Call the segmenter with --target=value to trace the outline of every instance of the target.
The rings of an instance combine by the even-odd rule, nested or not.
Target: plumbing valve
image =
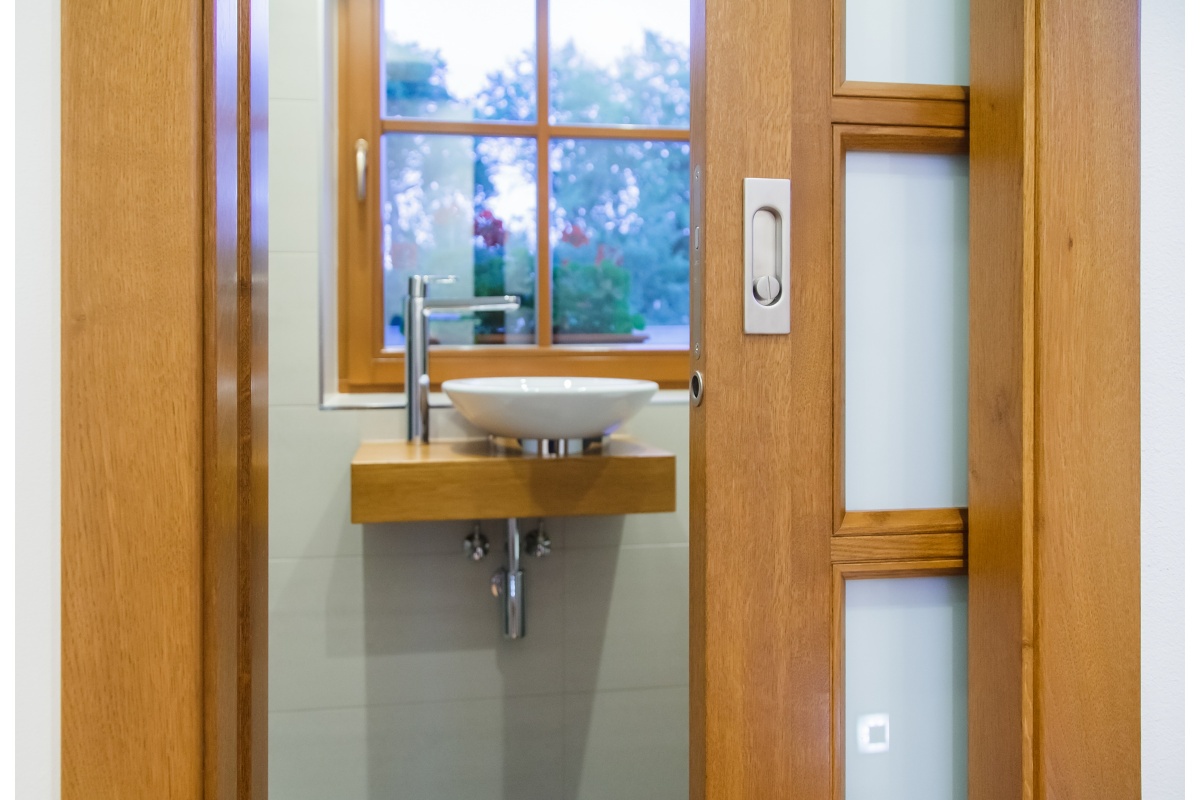
[[[539,521],[538,527],[536,531],[530,532],[526,535],[526,552],[529,554],[539,558],[550,554],[551,550],[551,541],[545,532],[544,521]]]
[[[487,556],[490,546],[487,537],[482,534],[479,523],[476,523],[471,534],[464,539],[463,546],[465,554],[473,561],[480,561]]]

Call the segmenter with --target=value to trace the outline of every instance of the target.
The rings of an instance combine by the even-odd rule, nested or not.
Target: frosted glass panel
[[[846,79],[850,81],[959,85],[968,85],[969,48],[969,0],[846,0]]]
[[[845,208],[845,500],[848,511],[966,506],[967,252],[967,156],[852,152],[846,155]]]
[[[967,585],[965,576],[946,577],[848,580],[845,595],[845,800],[966,800],[966,653]]]

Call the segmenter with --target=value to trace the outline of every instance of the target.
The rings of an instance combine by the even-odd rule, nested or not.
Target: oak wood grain
[[[382,273],[380,261],[382,250],[378,209],[382,184],[381,131],[379,110],[380,74],[378,23],[381,14],[378,0],[338,0],[338,80],[337,167],[338,261],[337,280],[338,370],[341,379],[369,383],[376,380],[372,370],[372,357],[383,345],[382,280],[376,281],[376,272]],[[354,144],[361,138],[368,144],[367,187],[365,200],[358,200]],[[403,383],[403,367],[401,363],[398,381]]]
[[[961,532],[953,533],[926,533],[875,534],[847,536],[843,535],[835,536],[831,543],[831,558],[834,563],[912,561],[922,559],[962,559],[964,555],[964,537]]]
[[[863,97],[887,99],[938,100],[967,101],[969,94],[968,86],[933,84],[921,84],[886,82],[845,81],[834,89],[834,97]]]
[[[1140,796],[1138,558],[1138,205],[1137,8],[1105,1],[1085,5],[1015,1],[983,3],[972,10],[971,160],[969,454],[971,549],[969,568],[969,790],[972,798],[1135,797]]]
[[[1140,798],[1140,620],[1139,129],[1139,9],[1135,3],[1098,0],[1084,4],[1049,2],[1039,3],[1036,102],[1036,189],[1034,351],[1036,554],[1033,569],[1036,634],[1035,698],[1040,788],[1046,797],[1099,796],[1116,800]]]
[[[970,179],[968,438],[968,491],[971,519],[971,558],[968,568],[969,623],[968,628],[968,792],[979,800],[1031,799],[1035,796],[1032,676],[1034,663],[1033,590],[1029,572],[1033,543],[1033,318],[1033,255],[1030,238],[1036,224],[1033,197],[1034,80],[1033,7],[1019,2],[990,2],[973,8]]]
[[[239,533],[238,572],[238,776],[237,797],[243,800],[263,800],[267,797],[268,753],[267,715],[268,685],[268,387],[268,31],[268,0],[239,0],[238,159],[238,529]]]
[[[839,96],[832,99],[832,120],[837,123],[871,125],[899,125],[917,127],[953,127],[962,128],[967,126],[969,113],[968,104],[965,100],[940,100],[901,98],[875,98],[848,96]]]
[[[237,797],[239,764],[240,579],[239,478],[240,464],[239,241],[240,138],[239,121],[239,10],[237,0],[208,0],[204,8],[202,124],[203,172],[202,312],[204,337],[202,361],[203,509],[201,538],[203,602],[203,688],[204,747],[202,758],[205,797],[230,798]]]
[[[553,296],[550,227],[551,180],[549,116],[550,94],[550,49],[549,0],[535,0],[536,14],[536,31],[535,46],[538,54],[535,60],[537,95],[536,101],[537,115],[536,122],[537,152],[536,177],[537,189],[536,258],[537,264],[535,309],[536,313],[536,335],[538,346],[543,349],[551,345],[553,330]]]
[[[152,14],[140,3],[93,3],[70,0],[62,4],[62,190],[61,194],[62,346],[62,630],[61,791],[65,800],[140,797],[201,798],[204,737],[203,584],[202,275],[204,209],[201,141],[203,78],[202,3],[155,4]]]
[[[711,0],[693,3],[693,18],[702,13],[702,50],[693,49],[693,166],[700,167],[703,200],[692,223],[701,227],[692,290],[701,292],[691,326],[701,352],[693,364],[704,373],[706,388],[702,405],[693,411],[691,439],[691,698],[692,798],[828,798],[830,777],[828,640],[830,622],[829,557],[831,490],[831,287],[830,282],[832,183],[830,120],[832,10],[825,0],[799,4],[778,0]],[[742,319],[742,181],[746,176],[792,179],[792,333],[788,336],[745,336]]]
[[[939,532],[962,533],[967,530],[967,508],[940,508],[936,509],[914,509],[871,511],[857,511],[845,513],[834,535],[848,535],[918,533],[935,533]]]
[[[675,511],[675,455],[622,437],[613,437],[602,448],[564,457],[550,458],[524,454],[518,448],[497,446],[486,440],[441,441],[425,444],[397,441],[364,442],[350,465],[352,523],[407,521],[665,512]]]
[[[249,0],[215,0],[146,8],[140,3],[64,3],[62,20],[63,182],[63,326],[62,544],[63,550],[62,791],[64,798],[130,797],[223,798],[264,796],[265,788],[265,544],[265,425],[251,426],[265,411],[265,162],[247,154],[265,152],[265,16],[247,17]],[[243,117],[252,75],[257,75],[258,123]],[[255,34],[259,42],[256,59],[246,48]],[[245,568],[256,557],[259,572]]]

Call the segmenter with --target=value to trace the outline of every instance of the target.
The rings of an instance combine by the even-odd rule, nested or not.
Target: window
[[[433,382],[474,375],[567,374],[649,378],[666,387],[684,387],[688,370],[689,0],[492,0],[341,0],[339,52],[339,370],[341,391],[396,391],[403,386],[404,313],[409,275],[453,275],[456,282],[432,287],[431,296],[519,295],[523,304],[516,310],[432,319],[430,371]],[[368,168],[361,186],[355,156],[365,148]]]

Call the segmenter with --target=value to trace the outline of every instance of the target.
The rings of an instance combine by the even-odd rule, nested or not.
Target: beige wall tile
[[[271,99],[269,103],[270,122],[268,135],[269,185],[269,249],[273,252],[318,252],[318,226],[321,129],[319,103],[315,100]]]
[[[570,692],[687,685],[688,626],[688,549],[683,546],[649,546],[644,547],[567,550],[564,555],[565,685]]]
[[[596,548],[652,544],[685,544],[689,541],[688,486],[689,405],[685,404],[653,404],[644,408],[619,431],[676,454],[676,512],[668,514],[639,514],[616,516],[577,517],[568,520],[563,543],[564,548]]]
[[[567,695],[564,701],[565,725],[565,789],[562,797],[579,800],[685,800],[688,796],[688,692],[686,687]]]
[[[269,81],[268,94],[271,99],[298,99],[315,100],[319,98],[321,90],[319,29],[321,6],[320,0],[269,0]]]
[[[269,493],[270,557],[290,558],[356,554],[364,553],[364,537],[362,527],[350,523],[350,463],[362,440],[401,436],[402,421],[398,411],[320,411],[315,404],[307,407],[275,406],[269,409],[268,438],[270,472]]]
[[[364,800],[368,798],[395,798],[405,800],[563,800],[563,697],[551,696],[477,700],[299,712],[274,712],[269,715],[269,782],[272,796],[284,800]]]
[[[269,345],[269,405],[314,405],[319,401],[320,387],[319,364],[319,326],[317,314],[319,291],[316,253],[297,253],[279,252],[270,254],[269,281],[268,341]]]
[[[411,555],[274,560],[270,563],[269,702],[274,711],[558,693],[563,689],[562,559],[539,559],[525,565],[528,636],[513,642],[502,637],[498,600],[490,594],[489,577],[504,559],[500,547],[482,562],[472,562],[461,554],[428,556]]]

